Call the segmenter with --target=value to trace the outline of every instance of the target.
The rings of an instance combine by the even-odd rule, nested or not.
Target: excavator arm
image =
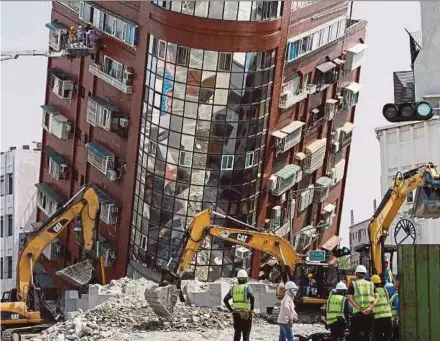
[[[199,249],[206,236],[211,236],[239,245],[252,248],[269,254],[276,258],[280,264],[285,265],[289,270],[291,276],[293,276],[295,266],[299,259],[294,248],[285,239],[273,234],[257,231],[239,229],[223,227],[215,225],[211,225],[212,217],[211,211],[206,210],[195,216],[189,229],[187,237],[183,247],[182,253],[175,272],[176,278],[181,278],[188,268],[193,258]]]
[[[417,189],[417,192],[413,210],[418,218],[440,218],[440,176],[437,168],[432,162],[408,171],[404,173],[397,173],[392,185],[388,190],[372,218],[369,227],[369,234],[371,250],[371,256],[373,268],[373,273],[382,275],[384,258],[383,255],[383,248],[385,241],[389,234],[389,229],[400,208],[405,202],[408,195]]]
[[[29,288],[32,281],[33,266],[37,262],[43,251],[64,229],[67,225],[80,215],[81,215],[83,239],[85,251],[90,251],[93,246],[93,238],[99,213],[99,199],[95,190],[91,187],[83,187],[80,191],[47,220],[39,230],[28,240],[20,254],[17,266],[17,289],[19,297],[23,301],[27,300]],[[72,204],[73,200],[82,192],[82,199],[76,203]]]

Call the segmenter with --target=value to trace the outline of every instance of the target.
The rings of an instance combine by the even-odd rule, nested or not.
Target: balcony
[[[131,94],[132,92],[133,87],[131,84],[124,76],[119,79],[114,77],[102,70],[102,66],[98,64],[93,64],[89,66],[89,72],[95,76],[99,78],[109,84],[121,91],[127,94]],[[128,69],[126,67],[123,71],[128,73],[130,71],[124,71]]]
[[[331,178],[327,177],[321,177],[316,181],[315,185],[314,200],[315,203],[322,203],[328,197],[330,188],[333,184],[333,180]]]
[[[362,89],[362,85],[356,82],[352,82],[346,86],[342,89],[342,93],[344,100],[343,105],[343,109],[348,109],[352,107],[357,104],[359,97],[359,91]]]
[[[291,188],[297,183],[302,180],[302,172],[300,166],[292,164],[288,164],[283,167],[269,178],[270,183],[270,187],[273,195],[277,196],[281,195]]]
[[[106,224],[113,225],[117,223],[119,215],[119,209],[116,204],[115,200],[103,191],[96,187],[96,191],[99,199],[100,207],[100,220]]]
[[[90,142],[85,145],[87,152],[87,161],[98,170],[102,173],[110,178],[115,172],[115,155],[110,151],[98,143],[94,142]],[[116,178],[116,173],[114,177]]]
[[[272,135],[275,139],[276,153],[277,155],[285,152],[290,149],[296,145],[301,141],[302,126],[306,123],[299,121],[295,121],[279,130],[275,131]]]
[[[272,232],[273,232],[278,236],[283,237],[287,235],[290,231],[291,224],[288,220],[285,224],[278,228],[273,229]]]
[[[64,201],[60,195],[49,185],[44,183],[35,184],[38,190],[37,195],[37,207],[44,212],[46,216],[50,216],[55,213],[57,209],[61,206]]]
[[[350,122],[346,122],[340,129],[340,148],[343,149],[351,144],[353,131],[354,127],[354,124]]]
[[[292,92],[286,92],[281,95],[280,100],[279,107],[282,109],[286,109],[299,102],[303,100],[308,97],[308,91],[307,93],[306,88],[301,88],[303,89],[297,89],[296,91]]]

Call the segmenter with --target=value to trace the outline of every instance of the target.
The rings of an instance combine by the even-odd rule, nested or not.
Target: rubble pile
[[[85,312],[81,312],[71,320],[56,324],[45,331],[32,341],[63,341],[68,340],[89,341],[104,340],[115,333],[136,331],[183,331],[187,330],[198,331],[209,329],[221,329],[231,326],[231,315],[226,308],[222,307],[214,309],[190,306],[178,301],[174,310],[174,320],[170,322],[157,316],[148,305],[144,298],[145,289],[158,284],[144,279],[134,280],[123,278],[109,284],[108,288],[115,292],[120,290],[121,294],[117,294],[102,304]],[[256,324],[267,323],[263,318],[256,316],[254,320]]]

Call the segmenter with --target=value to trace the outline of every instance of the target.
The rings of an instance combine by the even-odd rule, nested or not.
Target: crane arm
[[[4,61],[12,59],[16,59],[21,56],[33,56],[52,57],[62,57],[66,54],[65,53],[64,51],[59,52],[55,52],[44,50],[23,50],[19,51],[1,51],[1,61]]]
[[[33,265],[37,262],[43,251],[65,228],[71,222],[81,214],[83,240],[84,238],[84,249],[89,252],[93,246],[93,238],[99,213],[99,199],[95,190],[91,187],[84,187],[72,198],[50,217],[36,233],[28,240],[20,254],[17,264],[17,290],[21,300],[26,301],[28,295],[29,287],[32,282]],[[82,193],[81,200],[76,203],[72,204],[73,200]]]
[[[180,279],[188,268],[193,258],[199,249],[207,235],[221,239],[225,241],[259,250],[269,254],[276,258],[280,264],[284,265],[289,269],[290,275],[293,275],[296,263],[300,262],[298,256],[294,248],[285,239],[273,234],[264,232],[223,227],[215,225],[211,225],[211,220],[212,214],[209,210],[205,210],[194,217],[187,236],[183,246],[182,254],[179,260],[175,274]]]
[[[401,207],[405,202],[408,195],[417,188],[420,189],[423,187],[440,188],[440,175],[435,165],[430,163],[408,171],[404,173],[398,173],[393,181],[393,183],[386,193],[370,222],[369,229],[369,234],[371,249],[371,256],[373,267],[373,273],[378,274],[382,274],[383,254],[383,249],[384,243],[389,233],[389,229],[394,219],[398,213]]]

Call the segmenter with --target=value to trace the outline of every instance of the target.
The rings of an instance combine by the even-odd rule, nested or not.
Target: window
[[[221,170],[231,170],[233,169],[234,157],[233,155],[223,155],[222,158],[221,166]]]
[[[5,182],[4,175],[2,175],[0,179],[2,180],[0,180],[1,192],[1,196],[5,195]]]
[[[253,166],[254,156],[254,152],[248,152],[247,154],[246,152],[245,167],[245,168],[249,168]]]
[[[93,126],[98,126],[108,131],[116,131],[117,129],[114,124],[111,123],[117,120],[117,116],[113,115],[116,113],[116,107],[114,107],[104,99],[99,97],[92,96],[88,98],[87,111],[87,122]]]
[[[1,257],[0,260],[0,270],[1,274],[0,275],[0,279],[4,279],[4,274],[3,257]]]
[[[78,13],[80,9],[80,7],[81,1],[57,1],[61,4],[62,4],[72,10]]]
[[[142,234],[141,233],[140,244],[141,245],[139,245],[142,250],[147,251],[147,236],[146,236]]]
[[[156,156],[157,150],[157,143],[154,141],[149,140],[148,142],[147,140],[148,149],[148,153],[153,156]]]
[[[114,155],[109,155],[111,154],[107,151],[102,151],[96,152],[93,147],[89,146],[87,156],[87,161],[102,173],[107,175],[108,170],[113,170],[115,167],[115,160]]]
[[[54,178],[58,180],[60,180],[65,179],[65,175],[64,168],[53,159],[50,157],[48,157],[48,173]]]
[[[189,167],[192,165],[192,152],[186,151],[182,151],[180,152],[179,165]]]
[[[230,53],[219,53],[219,60],[218,69],[224,71],[231,71],[232,69],[232,54]]]
[[[179,46],[177,48],[176,62],[178,65],[187,66],[189,65],[190,55],[190,48]]]
[[[123,64],[114,60],[107,56],[104,56],[104,72],[110,76],[111,77],[120,81],[122,81],[123,71]]]
[[[81,2],[80,5],[79,14],[79,18],[89,23],[91,23],[92,19],[92,6],[84,2]]]
[[[52,92],[57,96],[62,99],[68,99],[68,100],[72,98],[73,90],[73,82],[63,76],[59,76],[55,74],[52,74]]]
[[[407,198],[407,203],[412,203],[414,199],[413,198],[413,192],[409,192],[411,193],[408,193]]]
[[[0,221],[0,233],[1,233],[0,237],[4,237],[4,220],[3,216],[1,216]]]
[[[7,175],[8,179],[8,183],[7,194],[9,195],[13,194],[13,174],[9,174]]]
[[[166,49],[167,45],[165,41],[161,40],[154,39],[155,43],[157,40],[157,57],[164,60],[166,59]],[[153,54],[156,55],[156,51],[154,49]]]
[[[8,256],[7,259],[7,278],[10,279],[12,278],[12,272],[13,268],[12,263],[12,256]]]
[[[13,218],[11,214],[9,214],[8,216],[7,214],[8,224],[8,236],[12,236],[13,232]]]

